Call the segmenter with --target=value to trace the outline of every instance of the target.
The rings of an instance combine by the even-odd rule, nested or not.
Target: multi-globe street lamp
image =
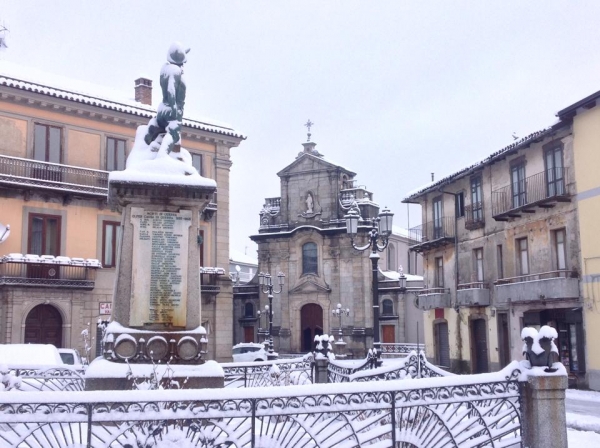
[[[267,336],[266,338],[267,333],[268,321],[269,309],[269,305],[265,305],[265,309],[262,313],[259,309],[257,312],[259,328],[258,334],[264,336],[264,342],[267,342]],[[261,326],[261,317],[264,316],[264,327]]]
[[[283,289],[285,275],[281,272],[277,274],[279,290],[275,291],[272,281],[272,277],[270,273],[261,273],[258,274],[259,280],[259,285],[262,292],[268,295],[269,304],[268,307],[269,324],[268,335],[269,340],[268,359],[270,360],[278,358],[273,349],[273,307],[272,303],[273,299],[273,294],[280,294]]]
[[[344,316],[348,317],[350,312],[349,308],[343,309],[341,303],[338,303],[336,307],[332,311],[332,315],[339,318],[339,338],[337,342],[334,343],[339,347],[338,352],[338,356],[345,356],[341,352],[344,345],[346,345],[343,339],[342,321],[342,317]]]
[[[381,365],[381,349],[379,321],[378,269],[378,262],[380,258],[378,252],[383,252],[388,245],[389,237],[392,232],[393,214],[389,209],[385,208],[379,213],[378,217],[372,219],[372,227],[368,234],[369,242],[363,246],[356,246],[354,242],[354,238],[358,230],[358,224],[360,217],[360,213],[357,206],[353,206],[345,217],[346,223],[346,229],[351,238],[351,244],[354,249],[358,251],[364,251],[370,248],[371,250],[369,257],[372,263],[372,296],[373,318],[373,347],[374,365],[377,367]]]

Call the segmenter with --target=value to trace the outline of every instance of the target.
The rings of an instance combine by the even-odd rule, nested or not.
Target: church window
[[[388,299],[384,299],[382,302],[382,314],[385,315],[392,315],[394,314],[393,309],[393,304],[392,300]]]
[[[310,242],[302,245],[302,249],[303,271],[302,269],[303,274],[318,274],[318,257],[317,248],[316,243]]]

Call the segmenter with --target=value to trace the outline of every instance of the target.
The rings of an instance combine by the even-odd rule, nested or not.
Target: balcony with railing
[[[475,306],[490,306],[490,293],[489,284],[482,282],[472,282],[468,283],[459,284],[457,290],[457,305],[468,307]]]
[[[485,224],[483,202],[476,202],[478,203],[470,204],[465,206],[465,228],[468,230],[473,230],[483,228]]]
[[[436,288],[424,289],[419,292],[415,303],[418,308],[422,310],[429,310],[437,308],[451,308],[451,296],[449,288],[438,287]]]
[[[568,168],[554,168],[528,177],[496,190],[492,191],[492,213],[495,221],[506,221],[510,218],[517,218],[525,214],[535,213],[537,208],[551,208],[560,202],[570,202],[571,195],[569,191]]]
[[[213,296],[218,294],[222,290],[219,284],[219,277],[225,275],[226,271],[222,268],[212,267],[200,267],[201,283],[201,294],[205,294]]]
[[[82,289],[92,290],[95,286],[96,270],[102,267],[97,259],[70,258],[62,256],[38,255],[9,254],[0,258],[0,286],[19,286],[32,287]]]
[[[526,303],[534,301],[540,301],[560,299],[575,299],[579,298],[579,280],[577,272],[564,269],[534,274],[523,275],[514,277],[500,279],[495,282],[495,295],[497,303]]]
[[[455,239],[455,222],[454,217],[443,217],[436,220],[409,229],[409,242],[410,250],[417,252],[422,252],[445,245],[454,243]]]
[[[24,187],[35,189],[52,190],[79,195],[99,197],[107,197],[108,172],[104,171],[46,162],[8,156],[0,154],[0,184],[9,186]]]

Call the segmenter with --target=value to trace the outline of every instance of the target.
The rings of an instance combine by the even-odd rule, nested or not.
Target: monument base
[[[112,362],[105,359],[96,358],[89,366],[85,374],[85,389],[89,391],[98,390],[137,390],[160,389],[191,389],[224,388],[224,372],[220,365],[214,361],[208,361],[201,365],[175,365],[153,364],[128,364]]]

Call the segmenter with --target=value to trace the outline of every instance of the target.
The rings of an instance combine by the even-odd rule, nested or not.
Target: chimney
[[[152,105],[152,80],[145,78],[141,77],[135,80],[135,99],[136,101],[146,105]]]

